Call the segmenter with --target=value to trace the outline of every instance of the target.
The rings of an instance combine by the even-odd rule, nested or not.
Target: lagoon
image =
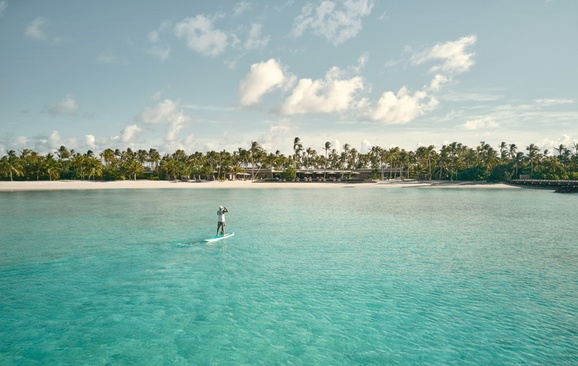
[[[431,189],[409,188],[373,189],[352,186],[347,188],[311,189],[179,189],[0,192],[0,364],[220,364],[321,364],[342,365],[393,364],[543,364],[570,365],[578,363],[578,247],[576,209],[578,196],[524,189]],[[234,238],[208,245],[201,240],[214,235],[217,207],[222,204],[228,207],[228,230],[236,232]]]

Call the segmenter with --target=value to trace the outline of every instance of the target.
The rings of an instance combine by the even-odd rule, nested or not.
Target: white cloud
[[[361,148],[360,153],[366,153],[372,149],[375,145],[366,139],[364,139],[361,143]]]
[[[239,16],[243,14],[246,10],[250,9],[251,5],[251,4],[244,1],[240,1],[242,2],[237,3],[234,8],[233,11],[233,16]]]
[[[270,59],[267,61],[252,65],[248,74],[240,83],[239,90],[239,102],[241,106],[253,106],[259,104],[262,96],[274,88],[282,86],[286,82],[286,78],[282,69],[282,66],[274,59]]]
[[[48,140],[49,140],[49,143],[50,147],[54,149],[58,148],[63,145],[63,142],[61,137],[60,136],[58,131],[56,130],[54,130],[51,134]]]
[[[139,120],[146,124],[154,124],[169,123],[173,120],[175,115],[177,112],[177,104],[169,99],[165,99],[165,100],[159,103],[154,107],[150,108],[146,108],[139,116]]]
[[[259,136],[257,140],[266,151],[274,153],[276,150],[288,144],[288,142],[293,141],[295,133],[295,124],[291,120],[287,119],[283,119],[281,120],[270,124],[269,129],[264,133]]]
[[[86,136],[85,134],[85,141],[86,145],[92,148],[96,147],[96,139],[94,135],[87,134]]]
[[[156,57],[163,61],[167,59],[170,55],[171,50],[170,46],[163,46],[165,47],[157,46],[153,46],[147,50],[147,53]]]
[[[574,104],[574,100],[572,99],[538,99],[535,101],[538,106],[545,107],[562,105],[569,104]]]
[[[46,20],[44,18],[40,17],[29,23],[25,31],[25,35],[30,38],[37,40],[46,40],[47,36],[43,28],[44,28],[46,24]]]
[[[156,57],[162,60],[166,60],[170,56],[171,48],[168,44],[159,44],[161,40],[161,34],[167,30],[171,28],[171,21],[163,21],[159,27],[155,30],[149,32],[148,37],[149,41],[154,44],[154,45],[147,50],[147,53]]]
[[[98,57],[98,61],[104,63],[112,63],[116,61],[116,58],[112,50],[111,49],[107,49],[103,51],[102,51]]]
[[[168,125],[167,131],[165,135],[165,142],[173,142],[178,140],[178,134],[187,122],[191,120],[189,116],[185,115],[179,107],[178,102],[175,102],[169,99],[165,99],[164,101],[160,102],[154,107],[147,108],[139,115],[137,119],[148,125],[164,124]]]
[[[406,87],[402,87],[396,94],[390,91],[383,93],[376,105],[368,114],[370,120],[376,121],[388,124],[399,124],[409,122],[428,111],[432,110],[438,105],[438,101],[433,97],[428,96],[425,91],[418,91],[411,95]]]
[[[169,21],[165,21],[161,23],[161,24],[156,30],[149,32],[148,37],[149,41],[153,43],[158,43],[160,40],[160,36],[163,32],[171,27],[171,23]]]
[[[468,47],[476,43],[477,39],[476,35],[471,35],[460,38],[456,41],[453,41],[437,44],[431,48],[422,52],[412,56],[412,61],[416,64],[422,64],[432,60],[440,60],[444,63],[441,66],[437,65],[430,70],[434,72],[442,71],[450,73],[459,73],[467,71],[474,65],[473,53],[467,51]]]
[[[474,130],[487,129],[496,128],[500,125],[495,121],[493,117],[483,117],[481,118],[470,120],[458,126],[462,130]]]
[[[367,53],[365,53],[359,57],[357,61],[357,65],[352,66],[351,68],[354,73],[358,74],[362,72],[364,68],[368,61],[369,57]]]
[[[448,77],[440,74],[436,74],[432,80],[430,84],[429,89],[433,91],[438,91],[441,87],[444,84],[450,81],[452,79]]]
[[[0,17],[2,17],[6,11],[6,10],[8,6],[8,2],[4,0],[2,1],[0,1]]]
[[[48,112],[54,115],[73,115],[77,113],[78,107],[74,97],[70,95],[66,95],[64,99],[57,103],[49,107]]]
[[[310,4],[303,6],[301,14],[294,20],[294,27],[292,31],[292,35],[297,38],[303,35],[306,30],[310,28],[314,34],[324,37],[330,42],[335,45],[340,44],[356,36],[362,30],[362,17],[366,16],[370,14],[374,4],[373,0],[347,0],[342,3],[331,1],[323,1],[316,7]]]
[[[227,34],[220,30],[214,29],[212,20],[202,15],[199,15],[194,18],[187,18],[177,24],[174,29],[175,35],[180,38],[185,37],[187,40],[188,47],[198,52],[207,56],[216,56],[224,52],[227,46]]]
[[[309,113],[323,113],[346,112],[351,108],[355,101],[355,93],[363,89],[363,79],[358,76],[348,79],[339,78],[340,70],[336,68],[332,68],[323,80],[300,79],[297,85],[293,90],[291,94],[284,102],[279,109],[279,113],[285,115]]]
[[[127,126],[122,130],[121,134],[122,134],[121,138],[122,142],[131,142],[142,130],[138,125],[134,124],[132,125]]]
[[[265,37],[261,37],[262,24],[255,24],[255,23],[250,26],[249,35],[248,39],[244,42],[245,49],[252,49],[261,48],[267,46],[270,38],[269,36]]]
[[[46,19],[42,17],[38,17],[27,25],[25,32],[25,36],[32,39],[39,41],[46,41],[51,42],[55,44],[62,42],[62,38],[58,37],[54,37],[49,35],[46,30],[48,23]]]
[[[173,116],[171,122],[169,123],[169,127],[165,136],[165,142],[173,142],[178,140],[178,135],[181,130],[184,126],[184,124],[190,120],[190,118],[181,112],[179,112]]]

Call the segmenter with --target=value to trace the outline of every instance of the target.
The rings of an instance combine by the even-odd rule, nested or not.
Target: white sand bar
[[[60,181],[32,181],[18,182],[0,181],[0,191],[41,191],[64,190],[87,190],[110,189],[162,189],[167,188],[176,189],[208,189],[223,188],[232,189],[236,188],[247,189],[256,188],[260,189],[267,188],[279,189],[290,188],[323,188],[327,189],[334,188],[391,188],[395,187],[412,188],[486,188],[509,189],[519,189],[517,187],[501,183],[467,182],[422,181],[404,180],[395,180],[361,183],[329,182],[295,182],[235,181],[176,182],[143,180],[131,181],[115,181],[107,182],[97,181],[64,180]]]

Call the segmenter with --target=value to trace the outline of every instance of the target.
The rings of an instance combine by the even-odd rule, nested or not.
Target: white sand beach
[[[518,187],[500,183],[470,182],[421,181],[403,180],[392,180],[373,182],[354,183],[338,182],[293,182],[247,181],[240,180],[232,181],[225,181],[183,182],[142,180],[130,181],[113,181],[109,182],[97,181],[63,180],[57,181],[30,181],[18,182],[0,181],[0,191],[6,192],[15,191],[41,191],[64,190],[91,190],[114,189],[162,189],[167,188],[176,189],[214,189],[218,188],[235,189],[247,189],[264,188],[269,189],[304,188],[313,189],[358,188],[434,188],[481,188],[504,189],[520,189]]]

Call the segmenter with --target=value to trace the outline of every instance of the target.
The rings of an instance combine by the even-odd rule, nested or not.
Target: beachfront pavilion
[[[353,182],[366,181],[370,179],[373,169],[339,170],[331,169],[298,169],[296,172],[296,176],[295,181],[306,182],[319,182],[346,181]],[[267,169],[247,169],[242,173],[238,173],[235,179],[251,179],[252,176],[259,180],[277,179],[282,175],[282,171]],[[391,177],[398,177],[402,173],[401,169],[383,169],[382,175],[385,180]],[[233,179],[232,175],[229,179]]]

